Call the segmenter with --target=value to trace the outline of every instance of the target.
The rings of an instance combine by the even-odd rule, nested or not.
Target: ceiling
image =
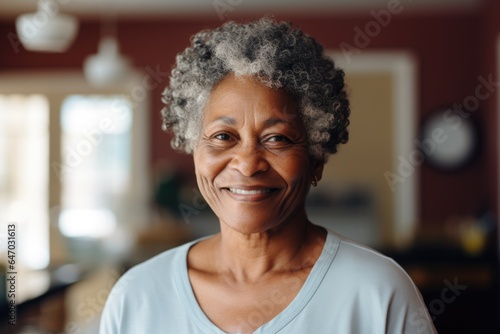
[[[368,13],[372,10],[378,10],[387,7],[389,3],[397,3],[407,11],[433,11],[452,10],[467,11],[477,9],[483,0],[355,0],[231,0],[51,0],[59,6],[61,11],[74,14],[82,18],[91,18],[98,17],[107,12],[129,17],[167,16],[186,14],[218,15],[222,13],[233,14],[257,11],[281,12],[286,11],[303,11],[358,12],[364,12]],[[11,20],[22,13],[35,11],[37,0],[0,0],[0,19]]]

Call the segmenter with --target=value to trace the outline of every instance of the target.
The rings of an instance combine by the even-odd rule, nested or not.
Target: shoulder
[[[127,270],[117,281],[113,287],[106,302],[107,306],[115,306],[119,304],[125,304],[131,301],[154,292],[158,285],[162,284],[165,289],[174,282],[174,275],[177,270],[175,268],[181,264],[183,253],[185,257],[186,249],[186,244],[163,252]]]
[[[322,290],[322,297],[325,302],[333,300],[342,306],[337,311],[352,323],[356,323],[362,320],[367,323],[378,324],[387,332],[434,333],[434,327],[420,292],[404,269],[392,259],[370,248],[329,231],[329,237],[338,245]]]
[[[190,247],[199,240],[196,240],[163,252],[131,268],[121,276],[113,287],[108,297],[106,304],[107,307],[126,307],[129,305],[144,302],[146,298],[151,301],[160,296],[160,292],[165,293],[169,293],[177,290],[177,285],[178,278],[186,267],[186,257]]]
[[[185,261],[187,252],[191,243],[185,244],[163,252],[131,268],[122,276],[120,280],[132,280],[146,278],[149,280],[155,279],[157,277],[165,277],[174,272],[173,267],[180,265]]]
[[[137,319],[150,320],[151,324],[158,323],[153,320],[159,314],[159,310],[169,311],[173,314],[179,302],[178,276],[182,273],[182,267],[186,262],[186,255],[190,247],[196,240],[159,254],[144,262],[133,267],[120,277],[109,294],[103,310],[100,327],[102,333],[126,333],[141,332],[140,328],[135,327],[140,323]]]
[[[328,280],[334,282],[343,287],[344,291],[350,291],[351,295],[355,295],[366,302],[385,305],[387,307],[397,301],[403,304],[410,303],[414,303],[419,306],[423,305],[423,301],[420,292],[404,269],[392,259],[368,247],[333,233],[332,237],[338,244],[337,250],[328,273]]]
[[[408,275],[397,262],[392,259],[373,249],[332,232],[328,232],[338,239],[338,248],[335,260],[335,265],[352,274],[359,273],[363,273],[360,279],[364,278],[371,281],[378,280],[389,282],[412,281]]]

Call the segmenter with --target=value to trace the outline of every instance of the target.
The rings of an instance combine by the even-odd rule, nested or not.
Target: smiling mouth
[[[273,190],[271,189],[262,189],[250,190],[234,188],[227,188],[231,193],[243,195],[251,195],[266,194],[271,192]]]

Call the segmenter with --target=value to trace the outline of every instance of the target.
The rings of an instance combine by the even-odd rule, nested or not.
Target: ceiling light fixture
[[[48,52],[63,52],[67,50],[73,41],[78,31],[78,20],[73,16],[59,13],[60,6],[58,2],[54,0],[38,0],[38,8],[35,13],[21,14],[16,21],[16,30],[20,40],[24,48],[31,51]]]
[[[107,10],[103,7],[101,19],[101,37],[98,46],[98,50],[97,54],[91,55],[84,60],[83,67],[84,76],[91,85],[98,87],[103,87],[118,84],[126,80],[132,72],[132,68],[130,59],[120,54],[119,45],[117,38],[117,19],[116,14],[110,6],[111,9]]]
[[[105,86],[114,84],[120,82],[128,77],[131,71],[130,60],[119,53],[119,47],[116,38],[108,36],[100,39],[97,54],[88,56],[84,61],[83,68],[86,80],[91,84],[95,86]]]

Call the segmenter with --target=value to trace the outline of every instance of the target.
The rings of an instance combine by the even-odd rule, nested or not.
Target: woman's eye
[[[214,138],[225,141],[228,140],[230,140],[231,137],[226,133],[220,133],[216,135],[215,134]]]
[[[279,135],[269,137],[267,141],[272,142],[290,142],[290,141],[287,137]]]

